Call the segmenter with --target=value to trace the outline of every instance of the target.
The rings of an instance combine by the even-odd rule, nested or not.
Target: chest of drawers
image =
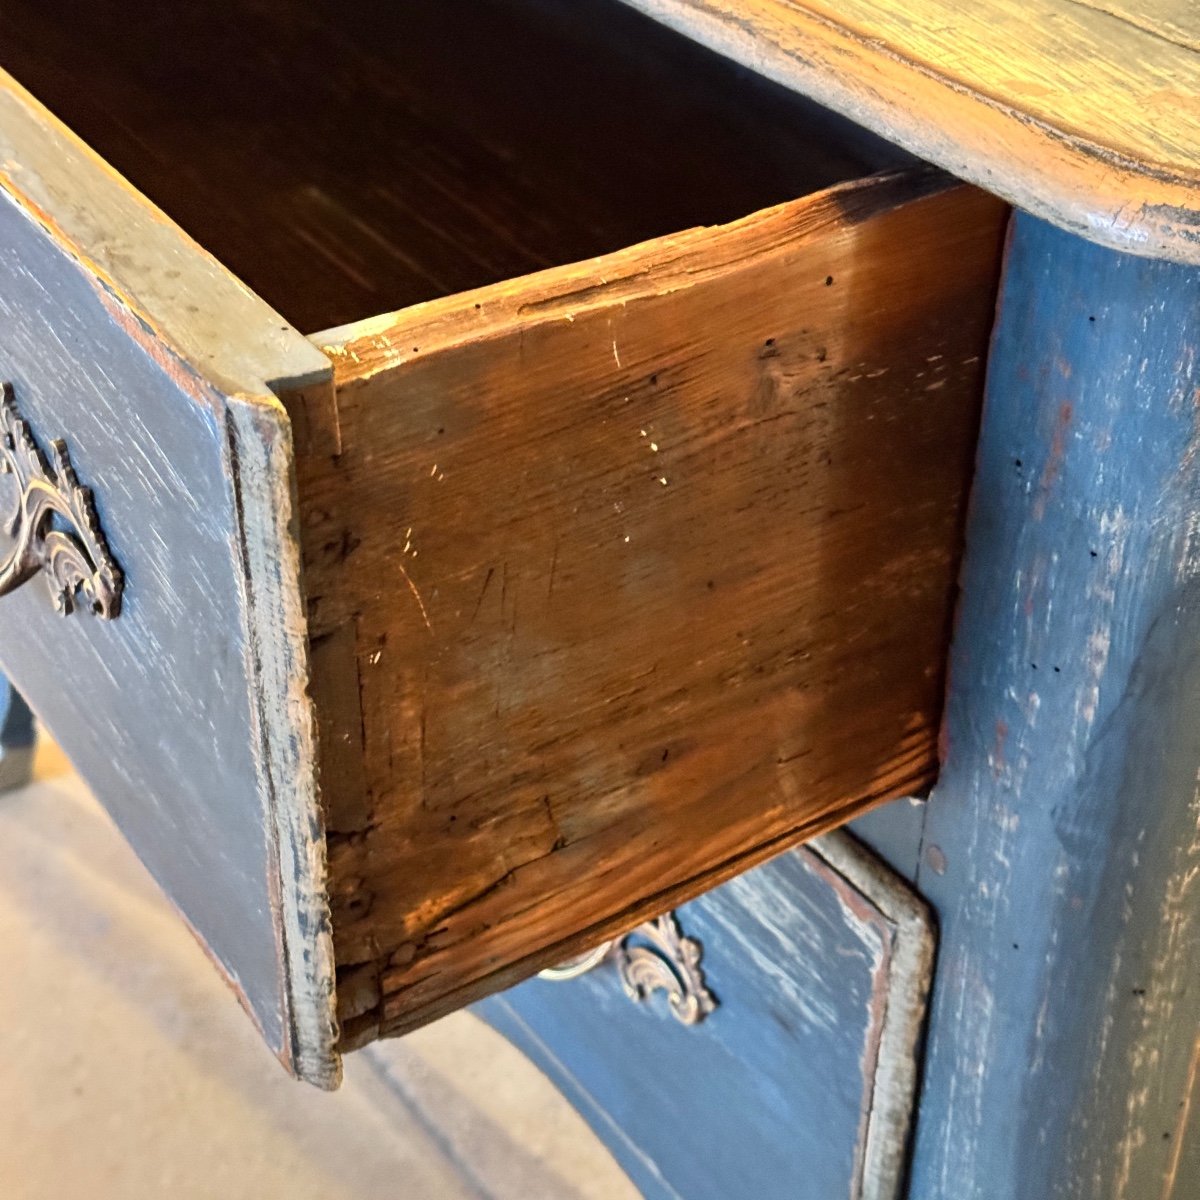
[[[1197,67],[1189,14],[1169,6],[849,4],[763,0],[409,3],[380,12],[262,0],[192,9],[15,1],[0,22],[0,356],[12,549],[0,574],[0,666],[78,766],[236,990],[272,1050],[302,1079],[333,1086],[342,1052],[438,1017],[581,952],[891,798],[937,786],[928,804],[881,807],[856,828],[934,908],[941,938],[912,1175],[914,1196],[1185,1195],[1194,1160],[1195,872],[1192,630],[1197,289]],[[577,1031],[536,983],[486,1009],[499,1023]],[[17,702],[6,715],[7,765],[20,769],[29,727]],[[799,97],[801,91],[885,136],[881,141]],[[617,1104],[628,1076],[615,1065],[602,1090]],[[1007,202],[1015,205],[995,319]]]
[[[920,166],[870,176],[886,152],[855,131],[625,9],[484,3],[448,17],[439,5],[410,5],[370,28],[345,28],[334,9],[278,3],[199,12],[11,5],[5,12],[5,66],[91,143],[85,146],[15,81],[2,92],[4,331],[0,354],[16,493],[57,491],[59,504],[23,512],[0,642],[2,666],[87,779],[229,977],[275,1051],[303,1078],[334,1081],[339,1050],[412,1027],[605,937],[856,811],[930,782],[953,583],[1005,207]]]

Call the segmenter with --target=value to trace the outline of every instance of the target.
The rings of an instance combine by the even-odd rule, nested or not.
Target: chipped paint
[[[938,907],[942,938],[912,1185],[913,1194],[972,1200],[1128,1196],[1181,1200],[1196,1193],[1194,1148],[1180,1150],[1179,1108],[1190,1103],[1196,1012],[1191,984],[1200,968],[1199,731],[1194,721],[1200,696],[1200,570],[1196,566],[1197,429],[1190,403],[1194,374],[1196,271],[1109,253],[1018,216],[991,361],[946,716],[951,748],[926,813],[925,846],[944,850],[946,871],[919,868],[920,887]]]

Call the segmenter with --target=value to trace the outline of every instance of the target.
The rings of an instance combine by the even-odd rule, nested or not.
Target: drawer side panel
[[[327,650],[322,664],[351,674],[355,704],[321,712],[322,725],[363,750],[364,776],[330,781],[332,895],[346,1044],[406,1029],[713,884],[786,844],[842,823],[867,805],[926,786],[934,777],[943,665],[1005,208],[986,195],[922,172],[852,184],[721,228],[695,231],[574,267],[426,306],[324,339],[335,361],[341,456],[305,455],[298,466],[313,630]]]

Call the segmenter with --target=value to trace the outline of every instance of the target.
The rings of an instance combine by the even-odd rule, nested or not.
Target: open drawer
[[[933,779],[944,655],[1004,218],[1000,202],[918,167],[868,178],[882,153],[854,131],[608,0],[562,5],[515,0],[393,5],[355,28],[331,2],[173,6],[9,0],[0,16],[0,63],[89,142],[90,150],[13,81],[0,90],[0,349],[11,475],[0,487],[58,493],[58,509],[21,509],[0,609],[0,664],[61,744],[230,979],[274,1051],[302,1078],[332,1085],[340,1051],[441,1015],[694,895],[785,846]]]

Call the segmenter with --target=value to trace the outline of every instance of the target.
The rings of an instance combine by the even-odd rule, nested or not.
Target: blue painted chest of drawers
[[[1200,862],[1196,423],[1200,321],[1200,65],[1188,7],[790,0],[485,0],[357,15],[280,0],[190,11],[13,2],[1,16],[0,258],[3,497],[10,514],[0,570],[0,666],[58,738],[230,980],[272,1050],[302,1079],[336,1085],[340,1053],[472,1003],[557,1080],[648,1196],[1187,1198],[1200,1189]],[[0,783],[18,782],[30,763],[31,711],[11,688],[0,707]]]

